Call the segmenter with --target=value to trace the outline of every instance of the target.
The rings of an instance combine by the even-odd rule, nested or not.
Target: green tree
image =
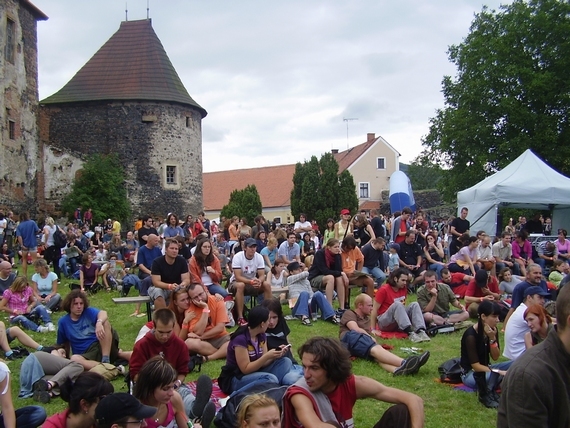
[[[514,0],[512,4],[500,7],[499,12],[485,8],[474,18],[468,35],[461,44],[450,46],[448,53],[450,61],[457,66],[456,78],[445,76],[442,83],[445,105],[430,121],[430,130],[423,140],[423,158],[434,162],[448,170],[439,183],[447,200],[455,198],[456,192],[471,186],[487,176],[503,168],[529,147],[548,163],[564,173],[570,172],[570,78],[568,72],[570,66],[570,2],[555,0]]]
[[[62,200],[62,209],[71,219],[76,208],[80,206],[85,212],[88,208],[92,209],[94,222],[101,222],[108,218],[118,219],[122,221],[130,220],[131,214],[131,208],[126,191],[124,170],[116,154],[105,155],[97,154],[88,158],[78,176],[73,182],[71,192]]]
[[[229,218],[237,215],[240,219],[245,217],[248,223],[252,223],[253,219],[262,212],[262,205],[259,194],[255,185],[247,185],[244,189],[232,191],[227,205],[222,208],[220,215]]]
[[[341,208],[347,208],[354,212],[358,209],[358,200],[356,196],[354,180],[351,174],[346,170],[339,174],[339,166],[332,153],[325,153],[319,161],[316,156],[312,156],[310,160],[303,163],[297,163],[293,179],[293,189],[291,193],[291,210],[294,217],[299,218],[299,213],[305,213],[310,220],[315,219],[322,230],[326,225],[327,218],[337,218]]]
[[[432,189],[436,189],[445,172],[440,166],[431,162],[425,162],[418,158],[409,165],[406,173],[410,180],[414,191]]]

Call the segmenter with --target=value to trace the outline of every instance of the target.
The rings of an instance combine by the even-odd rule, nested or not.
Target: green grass
[[[479,404],[475,394],[456,391],[450,386],[434,382],[438,375],[437,367],[444,361],[460,354],[461,332],[444,335],[438,335],[428,343],[418,345],[431,353],[430,361],[415,376],[403,377],[394,377],[372,362],[361,360],[353,361],[353,373],[370,377],[386,385],[415,393],[424,399],[426,427],[459,427],[486,428],[496,425],[496,411],[488,409]],[[111,301],[111,297],[118,297],[118,292],[100,292],[90,298],[91,306],[106,310],[113,326],[119,333],[121,338],[120,347],[126,350],[132,349],[135,338],[141,326],[146,322],[146,318],[128,317],[134,311],[134,305],[116,305]],[[289,325],[291,330],[289,340],[293,345],[293,353],[309,337],[320,335],[338,337],[338,328],[331,324],[319,320],[311,327],[303,326],[299,321],[290,321]],[[355,410],[355,426],[360,427],[369,427],[374,425],[388,405],[371,399],[358,401]],[[17,399],[19,388],[19,369],[22,360],[7,362],[13,374],[12,391],[14,402],[16,408],[36,403],[31,399]],[[187,377],[188,381],[196,380],[199,374],[206,374],[215,379],[219,374],[223,361],[213,361],[202,365],[202,373],[192,373]],[[45,406],[49,416],[63,410],[67,404],[58,397]],[[399,348],[411,346],[409,341],[393,339],[382,341],[395,347],[393,352],[402,357],[407,355]],[[55,343],[56,333],[41,334],[33,332],[27,332],[40,343],[46,345]],[[127,391],[122,377],[112,381],[116,392]],[[59,290],[63,297],[69,292],[68,281],[63,280]],[[60,313],[52,315],[54,322],[64,314]],[[9,320],[3,319],[7,326]],[[290,311],[284,307],[285,313]],[[410,296],[409,301],[415,300]]]

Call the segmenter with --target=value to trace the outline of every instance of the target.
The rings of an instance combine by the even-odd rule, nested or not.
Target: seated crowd
[[[181,220],[171,212],[163,222],[145,215],[123,241],[120,222],[111,220],[92,228],[92,219],[79,214],[79,221],[61,228],[48,216],[43,229],[30,225],[16,230],[26,267],[28,251],[32,255],[35,273],[29,283],[24,268],[20,277],[13,270],[13,260],[0,260],[0,309],[10,315],[10,327],[0,323],[0,345],[8,360],[25,357],[20,370],[20,396],[45,404],[59,395],[70,404],[67,410],[48,418],[42,407],[30,406],[14,410],[9,393],[10,369],[0,367],[0,404],[5,425],[63,427],[90,425],[112,426],[143,421],[150,426],[210,426],[216,414],[210,377],[201,375],[193,392],[185,381],[194,367],[212,360],[226,360],[217,382],[226,395],[262,385],[287,385],[281,412],[262,394],[254,401],[245,401],[237,416],[241,426],[253,426],[251,420],[288,427],[354,426],[353,406],[358,398],[372,398],[392,404],[374,426],[424,426],[423,400],[418,396],[352,373],[350,358],[370,359],[393,376],[415,375],[429,361],[430,351],[420,351],[402,359],[382,346],[379,337],[404,337],[414,343],[430,342],[440,328],[465,329],[458,347],[463,384],[478,391],[479,401],[486,407],[499,408],[499,426],[512,426],[530,411],[527,400],[517,394],[527,378],[543,393],[533,410],[550,422],[557,406],[566,406],[556,417],[561,426],[570,423],[570,412],[564,398],[552,396],[534,375],[532,353],[558,369],[564,383],[570,373],[556,358],[569,358],[570,290],[564,286],[569,273],[565,231],[560,231],[558,241],[533,248],[524,227],[502,233],[495,243],[483,231],[470,235],[467,208],[452,222],[429,224],[424,213],[405,208],[389,221],[373,210],[370,217],[362,213],[351,218],[349,210],[341,210],[339,222],[329,219],[324,235],[304,213],[290,228],[268,223],[260,214],[251,228],[245,218],[222,219],[219,225],[206,219],[204,213]],[[149,298],[153,307],[152,320],[143,325],[130,352],[122,349],[107,311],[89,306],[89,294],[117,290],[126,297],[132,288]],[[299,362],[294,356],[282,304],[289,304],[292,319],[318,332],[298,348]],[[128,370],[132,395],[113,392],[113,385],[93,371],[103,363],[104,370]],[[17,326],[37,332],[58,331],[55,346],[42,346]],[[319,332],[318,318],[338,326],[338,338],[324,337]],[[78,283],[62,298],[57,289],[62,275],[76,278]],[[544,304],[556,301],[558,328],[553,327],[553,317]],[[29,233],[41,235],[42,251],[29,244]],[[14,338],[37,353],[9,347]],[[50,316],[61,309],[66,313],[54,324]],[[499,339],[500,321],[505,329],[503,350]],[[23,214],[20,223],[33,222]],[[140,304],[133,315],[141,316]],[[502,355],[506,360],[492,365]],[[350,301],[353,288],[358,294]]]

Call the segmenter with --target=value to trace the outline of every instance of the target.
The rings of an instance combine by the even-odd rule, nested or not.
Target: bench
[[[138,296],[134,297],[120,297],[112,298],[112,301],[116,304],[129,304],[146,303],[146,308],[148,321],[152,321],[151,300],[149,296]]]

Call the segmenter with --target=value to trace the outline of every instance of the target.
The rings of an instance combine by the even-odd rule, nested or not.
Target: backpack
[[[289,386],[280,386],[274,383],[254,382],[250,386],[243,388],[229,397],[224,407],[218,412],[214,421],[214,425],[218,428],[232,428],[236,427],[237,421],[237,414],[242,400],[249,395],[259,393],[261,393],[275,400],[281,412],[283,397],[288,387]]]
[[[446,361],[439,366],[438,369],[440,376],[441,383],[445,383],[458,384],[463,382],[461,377],[464,373],[464,371],[460,364],[460,357],[456,357]]]
[[[67,239],[66,235],[60,228],[56,226],[56,230],[53,234],[53,236],[54,246],[58,248],[62,248],[66,246],[67,244]]]

